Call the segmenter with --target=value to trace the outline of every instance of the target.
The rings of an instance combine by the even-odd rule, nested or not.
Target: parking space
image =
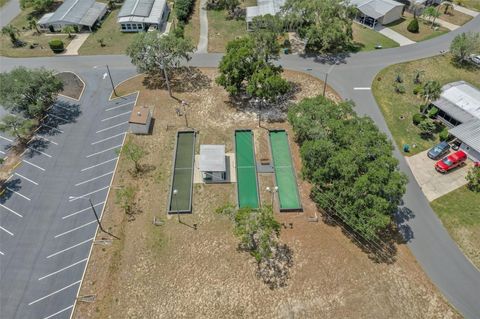
[[[429,201],[432,201],[466,184],[467,182],[465,177],[472,162],[467,160],[467,165],[459,167],[445,174],[442,174],[436,171],[434,167],[436,161],[428,158],[427,154],[428,150],[410,157],[406,157],[407,162],[415,178]]]

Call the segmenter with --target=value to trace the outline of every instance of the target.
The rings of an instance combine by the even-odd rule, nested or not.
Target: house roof
[[[41,24],[65,23],[89,26],[93,26],[100,16],[106,9],[106,4],[98,2],[94,0],[65,0],[61,6],[53,13],[48,13],[41,18],[38,23]]]
[[[225,150],[225,145],[200,145],[200,156],[199,167],[200,171],[205,172],[222,172],[226,171]]]
[[[150,112],[149,108],[144,106],[137,106],[133,108],[129,121],[129,123],[146,125],[147,124]]]
[[[118,18],[118,23],[127,22],[150,23],[159,23],[164,13],[165,8],[166,4],[166,0],[126,0],[123,5],[119,13]]]
[[[456,120],[463,123],[475,119],[480,119],[480,90],[479,90],[466,82],[462,81],[458,81],[447,84],[442,87],[442,92],[440,98],[432,103],[437,107],[447,113]]]
[[[405,5],[397,1],[389,0],[350,0],[350,4],[355,6],[364,14],[375,19],[378,19],[382,17],[386,14],[393,9],[397,7],[402,7]]]
[[[467,122],[457,126],[449,130],[449,133],[453,135],[472,148],[478,152],[480,152],[480,119],[474,119]]]
[[[261,16],[269,14],[271,15],[275,15],[280,12],[282,6],[285,4],[286,0],[257,0],[257,6],[251,6],[246,8],[246,21],[251,22],[254,17]]]

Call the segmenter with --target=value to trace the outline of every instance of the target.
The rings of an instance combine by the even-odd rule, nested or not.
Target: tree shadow
[[[203,74],[199,68],[193,67],[179,67],[170,72],[169,77],[171,90],[178,93],[199,91],[199,90],[211,88],[211,79],[207,75]],[[142,83],[146,88],[151,90],[162,89],[167,89],[166,81],[162,72],[157,72],[153,73],[148,73],[145,77]]]
[[[14,191],[19,191],[21,188],[21,181],[18,177],[17,179],[11,179],[5,182],[3,182],[0,188],[4,191],[3,192],[0,197],[0,203],[3,204],[12,196]]]
[[[284,244],[278,244],[273,249],[271,257],[262,259],[257,265],[257,269],[256,273],[257,277],[261,279],[271,290],[279,288],[286,287],[288,283],[288,279],[290,278],[290,268],[293,267],[293,251],[288,245]]]
[[[40,129],[37,131],[41,134],[52,136],[61,133],[61,130],[58,129],[59,126],[71,123],[75,123],[77,119],[81,114],[81,112],[79,104],[66,101],[62,100],[57,100],[53,106],[47,112],[47,116],[44,120],[40,125]]]
[[[401,236],[402,236],[404,243],[410,242],[414,237],[414,235],[413,231],[409,225],[407,223],[410,219],[415,218],[415,213],[407,207],[403,206],[404,207],[398,207],[398,208],[394,214],[394,218],[396,222],[398,231]]]
[[[27,147],[24,156],[29,157],[27,158],[32,158],[36,155],[38,155],[42,152],[46,150],[50,144],[50,142],[42,139],[33,139],[25,146]]]
[[[316,63],[332,65],[346,64],[346,59],[351,56],[351,52],[343,52],[331,54],[323,54],[323,55],[311,52],[306,52],[302,54],[299,54],[300,57],[305,58],[313,58],[313,61]]]

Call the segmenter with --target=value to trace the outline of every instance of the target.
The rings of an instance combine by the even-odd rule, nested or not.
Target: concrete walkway
[[[411,40],[397,32],[389,28],[381,26],[378,26],[374,29],[378,32],[398,43],[401,47],[402,46],[413,44],[417,42]]]
[[[20,7],[19,0],[11,0],[6,3],[0,8],[0,29],[8,24],[21,12]]]
[[[453,4],[454,11],[455,10],[471,16],[473,17],[477,17],[475,16],[479,15],[479,12],[469,9],[466,8],[455,4]]]
[[[207,0],[201,0],[200,7],[200,35],[199,42],[197,48],[197,52],[200,53],[207,53],[208,51],[208,19],[207,12],[206,8]]]
[[[90,35],[92,33],[83,33],[79,34],[76,34],[75,37],[69,44],[62,55],[78,55],[78,51],[83,44]]]
[[[439,18],[438,17],[435,21],[435,23],[452,31],[458,29],[460,26],[453,24],[449,22],[443,20]]]

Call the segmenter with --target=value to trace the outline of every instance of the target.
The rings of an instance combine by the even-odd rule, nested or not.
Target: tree
[[[352,27],[352,18],[354,14],[354,6],[346,5],[345,1],[339,0],[287,0],[282,9],[282,13],[289,24],[298,26],[298,31],[301,37],[307,39],[307,49],[321,54],[328,53],[333,53],[346,50],[353,42]]]
[[[425,73],[425,71],[424,70],[416,69],[414,72],[413,83],[416,84],[421,84],[422,80],[421,78]]]
[[[436,126],[433,120],[427,117],[423,121],[418,124],[418,128],[421,130],[420,134],[423,138],[427,138],[431,137],[434,132],[436,128]]]
[[[269,64],[263,63],[259,63],[259,64],[249,80],[246,88],[246,92],[252,96],[258,98],[264,99],[268,101],[273,102],[278,98],[286,94],[290,89],[290,85],[287,81],[282,78],[280,74],[282,70],[281,67],[277,67]]]
[[[472,166],[474,167],[471,167],[467,174],[466,178],[468,182],[467,186],[471,191],[479,193],[480,191],[480,167],[476,166],[478,167]]]
[[[124,211],[127,215],[131,216],[134,214],[135,200],[136,192],[134,187],[129,185],[129,186],[124,187],[120,188],[116,191],[116,204],[120,205],[120,206]]]
[[[441,15],[437,10],[436,8],[432,6],[429,6],[425,8],[422,15],[428,19],[432,19],[431,24],[431,26],[433,29],[436,18],[437,18]]]
[[[140,164],[140,160],[146,155],[146,153],[142,147],[130,141],[129,141],[120,149],[119,153],[120,155],[124,155],[127,159],[133,162],[134,166],[134,174],[136,174],[140,172],[142,168]]]
[[[434,80],[429,80],[424,84],[423,89],[420,93],[419,91],[420,96],[424,98],[426,106],[427,106],[432,103],[432,101],[436,100],[440,97],[441,91],[441,86],[439,82]],[[422,112],[422,114],[426,114],[425,113],[428,108],[429,107],[425,107]]]
[[[20,41],[18,40],[19,32],[19,31],[15,26],[11,25],[6,25],[8,26],[4,26],[1,31],[3,35],[8,35],[13,46],[19,46]]]
[[[33,131],[37,124],[35,120],[26,119],[21,117],[9,114],[4,116],[0,121],[0,132],[6,132],[10,135],[15,136],[20,142],[24,142],[28,137],[30,137]]]
[[[38,36],[40,34],[40,30],[39,30],[37,21],[34,17],[30,17],[28,20],[28,25],[30,29],[35,31]]]
[[[475,53],[480,50],[480,32],[469,32],[467,33],[462,33],[456,36],[451,43],[450,48],[451,53],[454,55],[454,59],[461,64],[468,63],[470,55]]]
[[[68,34],[68,38],[72,38],[73,37],[72,34],[73,33],[75,32],[75,28],[71,25],[66,25],[62,30],[63,32]]]
[[[27,119],[35,119],[40,120],[44,115],[46,111],[55,101],[59,92],[63,89],[63,84],[52,72],[43,68],[37,69],[27,69],[24,67],[18,67],[9,72],[0,74],[0,105],[11,112],[20,114]]]
[[[169,80],[169,76],[173,69],[179,67],[181,63],[185,60],[189,61],[195,47],[190,40],[176,37],[172,34],[164,35],[157,31],[152,32],[143,32],[136,35],[132,42],[127,48],[127,55],[131,58],[132,64],[134,64],[140,72],[144,72],[150,75],[160,74],[164,77],[170,96],[172,96]]]
[[[32,7],[35,11],[39,12],[43,12],[50,8],[55,0],[20,0],[20,5],[22,9],[28,8]]]
[[[174,2],[176,3],[175,4],[174,8],[176,16],[180,21],[187,22],[193,9],[194,1],[192,0],[178,0]]]
[[[444,7],[444,14],[447,14],[449,9],[452,8],[453,8],[453,6],[452,2],[448,1],[444,1],[441,3]]]

